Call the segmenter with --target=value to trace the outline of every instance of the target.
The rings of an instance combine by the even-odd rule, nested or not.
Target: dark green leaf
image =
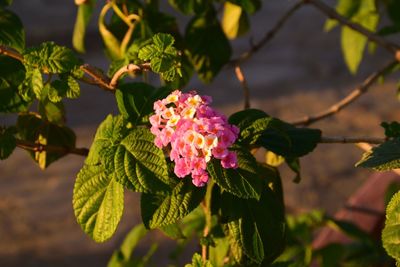
[[[182,230],[179,225],[175,223],[176,224],[171,224],[161,227],[160,230],[167,236],[173,239],[178,240],[184,239],[186,238]]]
[[[44,99],[39,102],[39,111],[40,115],[48,121],[57,125],[62,126],[64,125],[66,121],[65,114],[65,110],[64,106],[62,102],[58,102],[56,103],[52,102],[47,99]]]
[[[242,7],[247,13],[252,14],[253,14],[260,9],[262,4],[261,0],[229,0],[229,2],[231,2]]]
[[[400,26],[400,13],[398,12],[400,9],[400,1],[398,0],[387,0],[389,1],[385,1],[387,9],[387,12],[390,18],[395,25]]]
[[[295,178],[294,176],[293,182],[298,183],[301,181],[301,169],[300,162],[299,158],[286,158],[285,160],[290,169],[295,173]]]
[[[194,186],[190,179],[185,178],[178,183],[169,195],[142,194],[141,203],[142,220],[146,227],[152,229],[172,224],[183,218],[198,206],[204,197],[205,193],[205,187],[199,188]]]
[[[205,0],[168,0],[171,6],[172,6],[179,11],[187,15],[197,13],[195,14],[199,14],[203,13],[210,8],[211,1]]]
[[[389,123],[385,122],[382,122],[381,125],[385,130],[385,136],[388,137],[400,137],[400,123],[394,121]]]
[[[0,160],[3,160],[8,158],[12,153],[16,147],[16,140],[15,135],[16,131],[15,127],[1,128],[0,126]]]
[[[270,117],[264,111],[256,109],[247,109],[235,113],[230,116],[229,119],[229,123],[238,126],[240,129],[244,129],[248,127],[256,120],[261,118]]]
[[[86,233],[97,242],[103,242],[109,239],[114,233],[118,225],[122,215],[124,198],[123,189],[122,185],[115,181],[115,176],[109,173],[103,165],[85,165],[81,170],[78,175],[75,183],[73,197],[73,204],[75,215],[84,232]]]
[[[12,4],[13,0],[0,0],[0,6],[7,6]]]
[[[400,209],[400,191],[394,195],[392,199],[388,205],[386,211],[386,217],[385,226],[382,233],[382,238],[383,246],[388,254],[399,262],[400,260],[400,248],[399,244],[400,240],[400,223],[399,219]]]
[[[370,151],[365,153],[360,161],[356,163],[357,168],[358,167],[371,168],[380,171],[385,171],[395,169],[400,167],[400,139],[396,139],[387,141],[380,145],[374,148]]]
[[[2,66],[0,69],[0,112],[19,112],[26,111],[30,104],[30,103],[25,101],[18,93],[18,87],[24,80],[25,74],[25,70],[23,66],[20,62],[10,58],[6,57],[0,56],[0,65]]]
[[[22,23],[19,17],[12,12],[8,10],[0,8],[0,44],[8,46],[13,48],[20,52],[22,52],[25,48],[25,34]]]
[[[96,0],[91,0],[89,1],[88,1],[83,4],[79,5],[73,33],[73,38],[72,42],[74,47],[78,52],[83,53],[85,52],[85,45],[84,41],[87,27],[92,16],[94,9]]]
[[[38,116],[30,114],[25,114],[18,117],[17,126],[18,135],[20,139],[36,144],[54,146],[69,149],[74,148],[76,137],[73,131],[66,127],[61,127],[43,120]],[[66,155],[66,151],[54,152],[55,151],[49,152],[45,151],[29,151],[29,153],[34,160],[38,163],[40,168],[44,169],[50,165],[53,162]]]
[[[241,198],[246,198],[244,199],[252,198],[259,199],[262,190],[263,184],[262,180],[257,174],[257,164],[255,158],[248,151],[242,150],[236,150],[237,155],[238,159],[238,163],[239,167],[236,169],[226,169],[222,167],[219,160],[213,159],[208,165],[207,169],[209,173],[211,178],[223,189]]]
[[[73,51],[65,47],[56,45],[54,42],[46,42],[36,47],[32,47],[27,49],[24,53],[25,64],[31,67],[36,68],[40,68],[43,72],[48,73],[63,73],[68,72],[72,70],[77,66],[79,62]]]
[[[153,111],[153,104],[156,100],[164,98],[171,92],[168,88],[164,87],[157,89],[148,84],[142,83],[129,83],[121,85],[117,90],[116,93],[117,104],[121,114],[130,121],[135,124],[148,121],[148,117]]]
[[[268,266],[283,250],[285,243],[285,221],[284,217],[283,204],[268,187],[264,187],[259,201],[252,199],[244,200],[227,193],[222,193],[221,206],[221,214],[225,230],[229,237],[232,252],[235,260],[244,265],[257,265]]]
[[[211,82],[213,78],[217,75],[222,68],[230,59],[232,52],[230,44],[225,35],[216,17],[211,13],[203,16],[199,16],[192,19],[189,23],[186,29],[185,39],[188,49],[188,54],[191,61],[201,80],[206,83]]]

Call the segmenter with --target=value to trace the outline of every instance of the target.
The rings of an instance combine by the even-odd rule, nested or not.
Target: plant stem
[[[347,137],[343,136],[339,137],[334,137],[322,136],[320,141],[318,142],[321,143],[331,144],[336,143],[349,144],[360,143],[379,144],[383,143],[388,140],[387,138],[375,137]]]
[[[362,95],[365,94],[374,83],[389,70],[399,62],[396,61],[391,61],[382,68],[369,76],[360,85],[344,98],[327,109],[315,115],[306,116],[300,119],[291,122],[292,124],[297,125],[310,125],[310,124],[331,116],[337,113],[352,103]]]
[[[250,49],[242,54],[237,58],[230,61],[230,64],[234,66],[247,60],[255,53],[258,51],[271,40],[272,40],[279,31],[293,14],[302,7],[305,3],[301,0],[297,2],[285,13],[283,15],[276,23],[272,29],[266,33],[262,39],[257,43],[252,45]]]
[[[17,147],[36,152],[45,152],[43,151],[64,154],[72,154],[84,156],[87,156],[89,151],[87,148],[72,148],[60,146],[46,145],[38,144],[22,140],[17,139],[16,141]]]
[[[212,191],[214,184],[214,182],[210,181],[207,185],[207,189],[206,193],[205,198],[201,204],[202,207],[205,215],[205,226],[203,230],[203,237],[206,238],[208,237],[212,226],[211,202],[212,195]],[[207,245],[202,245],[202,257],[203,261],[204,261],[208,260],[209,254],[209,246]]]
[[[134,64],[129,64],[125,66],[124,66],[117,71],[112,78],[110,83],[110,87],[115,88],[118,82],[122,75],[126,73],[130,73],[140,71],[146,71],[150,69],[150,63],[145,63],[143,64],[138,65]]]
[[[248,86],[247,81],[239,65],[238,64],[235,68],[235,73],[238,80],[241,84],[243,89],[244,105],[244,109],[249,109],[250,107],[250,91]]]

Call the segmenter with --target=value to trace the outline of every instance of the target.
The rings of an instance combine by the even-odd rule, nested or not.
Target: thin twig
[[[80,69],[86,73],[87,75],[91,77],[96,84],[103,88],[107,90],[113,91],[114,89],[110,84],[109,78],[100,72],[99,70],[88,64],[84,64],[80,66]]]
[[[261,40],[257,43],[253,45],[252,45],[251,49],[245,52],[238,57],[238,58],[231,60],[231,65],[235,65],[234,66],[247,60],[255,53],[259,50],[271,40],[273,39],[276,34],[284,25],[287,21],[298,9],[305,4],[303,1],[299,1],[294,5],[279,19],[271,30],[267,32]]]
[[[325,143],[329,144],[336,143],[350,144],[359,143],[380,144],[388,140],[386,139],[388,138],[374,137],[347,137],[343,136],[339,137],[332,137],[322,136],[320,141],[318,142],[321,143]]]
[[[131,73],[141,71],[146,71],[150,69],[150,63],[146,63],[142,64],[138,64],[140,65],[133,64],[129,64],[119,69],[113,76],[109,85],[111,88],[115,88],[119,80],[123,74],[127,73]]]
[[[64,154],[74,154],[76,155],[87,156],[89,152],[90,151],[86,148],[72,148],[60,146],[46,145],[38,144],[22,140],[16,139],[17,147],[36,152],[45,152],[43,151]]]
[[[344,108],[352,103],[358,98],[369,90],[370,86],[376,82],[378,78],[385,74],[388,70],[398,63],[397,61],[391,61],[390,63],[385,65],[384,67],[379,70],[375,72],[365,79],[361,85],[360,85],[354,90],[344,98],[327,109],[315,115],[307,116],[303,118],[290,122],[295,125],[308,125],[315,122],[323,119],[333,115],[337,113]]]
[[[243,89],[244,103],[244,109],[249,109],[250,107],[250,91],[248,86],[247,81],[239,65],[238,64],[235,68],[235,73],[238,80],[241,84]]]
[[[24,61],[24,59],[22,55],[13,49],[5,46],[4,45],[0,45],[0,54],[2,54],[9,57],[16,59],[22,62]]]
[[[335,10],[319,0],[303,0],[305,4],[306,2],[312,5],[329,17],[329,18],[337,20],[341,24],[346,26],[354,30],[367,37],[369,41],[372,41],[381,46],[390,52],[395,54],[396,59],[400,61],[400,56],[398,52],[400,48],[397,44],[391,42],[380,36],[375,34],[369,30],[359,24],[352,22],[335,11]]]

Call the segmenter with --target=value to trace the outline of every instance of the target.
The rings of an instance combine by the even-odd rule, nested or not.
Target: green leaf
[[[161,227],[160,230],[167,236],[175,240],[179,240],[186,239],[185,235],[184,235],[182,230],[178,224],[176,223],[172,224],[171,224]]]
[[[17,124],[18,137],[23,140],[40,145],[46,145],[60,147],[64,147],[67,149],[75,148],[76,137],[73,131],[66,127],[62,127],[43,120],[40,116],[31,114],[23,114],[18,117]],[[57,152],[49,152],[45,151],[28,151],[32,158],[38,163],[40,168],[43,169],[47,168],[51,163],[66,155],[67,153],[63,151]]]
[[[143,222],[147,228],[152,229],[172,224],[183,218],[198,206],[204,197],[205,193],[205,188],[198,188],[193,185],[190,179],[185,178],[178,183],[169,195],[142,194],[141,203],[141,210]]]
[[[118,225],[122,215],[124,199],[123,189],[122,185],[117,182],[114,175],[108,173],[107,169],[101,165],[85,165],[78,174],[74,187],[73,200],[73,204],[75,215],[84,232],[88,234],[95,242],[103,242],[109,239],[114,233]]]
[[[18,16],[12,12],[8,10],[0,8],[0,45],[5,45],[13,48],[20,52],[22,52],[25,48],[25,34],[22,23]]]
[[[185,267],[213,267],[212,263],[208,260],[203,260],[201,255],[197,253],[196,252],[193,256],[191,264],[186,264]]]
[[[289,167],[295,174],[295,176],[293,180],[294,183],[299,183],[301,180],[301,169],[300,162],[299,158],[286,158],[286,162]]]
[[[207,83],[211,82],[213,79],[219,72],[225,64],[229,62],[232,52],[231,46],[224,33],[216,17],[212,13],[202,16],[198,16],[192,19],[187,26],[186,31],[185,38],[188,49],[187,52],[191,62],[198,74],[200,80]]]
[[[155,73],[160,73],[163,79],[169,81],[173,81],[177,75],[180,75],[180,64],[179,60],[178,51],[173,46],[175,41],[172,35],[163,33],[159,33],[154,35],[152,39],[153,44],[146,45],[139,50],[138,57],[142,60],[146,61],[150,61],[151,68]]]
[[[398,11],[399,9],[400,11],[400,1],[398,0],[387,0],[389,1],[385,1],[387,12],[391,20],[395,25],[400,26],[400,15]]]
[[[34,98],[39,99],[40,99],[47,96],[42,95],[43,88],[43,84],[42,75],[39,69],[29,69],[25,74],[25,78],[18,88],[20,94],[24,100],[28,102],[33,100]]]
[[[260,265],[267,266],[282,252],[285,244],[285,224],[283,203],[268,187],[264,187],[259,201],[252,199],[243,200],[227,193],[223,193],[221,197],[221,215],[225,231],[229,238],[232,253],[236,261],[246,266]]]
[[[256,109],[247,109],[235,113],[230,116],[228,120],[230,124],[233,124],[237,126],[241,129],[244,129],[250,126],[255,120],[267,117],[269,117],[269,115],[264,112],[264,111]]]
[[[222,27],[226,36],[230,39],[234,39],[243,35],[249,30],[249,23],[247,15],[240,6],[233,4],[229,2],[225,2],[223,15],[222,22]]]
[[[210,9],[210,2],[212,1],[196,0],[168,0],[168,1],[172,7],[173,7],[177,10],[187,15],[194,14],[194,13],[199,14],[204,13],[209,7]]]
[[[24,81],[25,75],[25,70],[23,66],[20,62],[8,57],[0,56],[0,65],[2,66],[0,69],[0,112],[22,112],[27,110],[30,104],[31,103],[25,101],[19,94],[18,86]]]
[[[106,119],[98,128],[94,141],[90,149],[86,163],[95,164],[101,163],[111,172],[115,172],[116,176],[116,180],[129,189],[138,192],[164,192],[170,190],[168,185],[173,182],[169,177],[167,164],[162,150],[158,148],[154,145],[154,137],[147,128],[136,128],[130,129],[126,120],[121,116],[113,117],[110,114]]]
[[[103,9],[99,16],[98,25],[99,31],[103,40],[105,47],[106,47],[108,56],[113,60],[123,59],[123,54],[121,50],[121,43],[118,39],[107,27],[105,22],[105,18],[107,13],[107,9]]]
[[[50,122],[55,124],[59,126],[61,126],[65,125],[66,119],[65,114],[65,110],[64,106],[62,102],[58,102],[56,103],[52,102],[47,99],[44,99],[39,102],[39,112],[42,117],[43,118]]]
[[[385,130],[385,136],[388,137],[400,137],[400,123],[394,121],[389,123],[387,122],[382,122],[381,125]]]
[[[54,42],[45,42],[38,46],[29,48],[25,50],[24,55],[25,64],[33,68],[37,68],[41,69],[44,73],[63,73],[71,71],[80,63],[78,59],[73,52],[73,51],[65,47],[56,45]]]
[[[77,16],[76,19],[73,34],[73,38],[72,40],[73,46],[78,52],[83,53],[85,52],[85,42],[84,42],[86,31],[94,10],[96,0],[90,0],[78,6]]]
[[[386,171],[398,168],[400,167],[400,138],[395,138],[397,139],[390,140],[374,148],[370,151],[365,153],[360,161],[356,163],[356,167],[372,168],[372,169],[380,171]]]
[[[11,127],[5,128],[0,127],[0,160],[3,160],[8,158],[12,153],[16,147],[16,139],[15,137],[16,129],[15,127]]]
[[[382,238],[383,246],[388,254],[392,257],[399,262],[400,260],[400,249],[399,245],[400,239],[400,222],[399,218],[400,210],[400,192],[397,192],[393,197],[387,207],[386,212],[386,217],[385,226],[382,232]]]
[[[352,1],[344,0],[338,0],[337,3],[336,7],[336,11],[341,15],[347,18],[351,18],[354,14],[356,14],[360,7],[361,0],[350,0]],[[338,25],[338,21],[334,19],[328,19],[325,23],[324,28],[325,31],[329,31],[333,29],[334,27]]]
[[[121,114],[127,119],[133,123],[136,124],[143,122],[148,122],[149,115],[153,113],[153,103],[157,100],[164,98],[171,92],[168,88],[164,87],[157,89],[150,85],[145,83],[128,83],[120,86],[116,91],[116,98],[118,107]]]
[[[168,191],[169,187],[166,185],[171,183],[165,158],[163,151],[154,145],[154,137],[147,128],[134,128],[127,137],[122,140],[120,145],[116,151],[114,158],[115,170],[118,177],[118,181],[128,188],[137,192],[157,192]]]
[[[214,159],[208,164],[207,169],[212,179],[224,190],[241,198],[246,198],[244,199],[252,198],[259,199],[262,189],[263,183],[261,179],[257,174],[257,164],[255,159],[250,152],[243,150],[234,150],[237,154],[239,168],[235,169],[226,169],[222,167],[219,160]]]
[[[246,12],[250,14],[254,14],[256,12],[260,9],[262,4],[261,0],[229,0],[229,2],[231,2],[242,7]]]
[[[5,6],[11,5],[13,1],[14,0],[0,0],[0,7]]]
[[[342,30],[341,43],[345,61],[349,69],[352,73],[356,73],[361,62],[367,42],[368,41],[367,37],[353,30],[348,27],[343,27]],[[379,19],[379,15],[376,9],[375,0],[363,0],[356,14],[352,17],[351,21],[359,24],[369,30],[373,32],[375,31],[378,24]]]

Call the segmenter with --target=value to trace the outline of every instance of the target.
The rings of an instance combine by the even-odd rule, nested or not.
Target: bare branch
[[[250,108],[250,91],[245,77],[239,65],[238,64],[235,68],[235,73],[238,80],[241,84],[243,89],[244,103],[244,109],[246,109]]]
[[[80,69],[86,73],[86,74],[92,78],[92,83],[90,84],[96,84],[103,88],[107,90],[113,91],[115,89],[114,88],[110,86],[110,79],[97,69],[95,67],[91,66],[88,64],[84,64],[80,66]]]
[[[376,43],[395,55],[396,59],[400,61],[400,56],[397,51],[400,51],[400,47],[396,44],[391,42],[380,36],[375,34],[362,26],[360,24],[354,23],[350,21],[346,18],[342,16],[333,9],[321,1],[319,0],[303,0],[305,4],[308,3],[312,5],[329,17],[329,18],[337,20],[341,24],[346,26],[354,30],[367,37],[369,41],[375,42]]]
[[[5,46],[4,45],[0,45],[0,54],[2,54],[9,57],[16,59],[22,62],[24,61],[24,59],[22,55],[13,49]]]
[[[146,71],[150,70],[150,63],[145,63],[143,64],[138,65],[134,64],[129,64],[119,69],[113,76],[109,85],[111,88],[115,88],[119,80],[123,74],[127,73],[131,73],[141,71]]]
[[[18,147],[28,150],[36,152],[43,152],[43,151],[56,153],[65,154],[74,154],[76,155],[87,156],[89,152],[89,149],[85,148],[72,148],[60,146],[45,145],[39,144],[17,139],[16,142]]]
[[[350,144],[359,143],[378,144],[380,144],[388,140],[386,139],[388,138],[372,137],[344,137],[346,136],[340,137],[332,137],[322,136],[320,142],[318,143],[328,143],[326,144],[339,143]]]
[[[290,122],[295,125],[308,125],[315,122],[323,119],[333,115],[337,113],[344,108],[352,103],[362,95],[368,91],[371,85],[373,85],[378,79],[380,77],[385,74],[388,70],[398,63],[397,61],[392,61],[381,69],[375,72],[371,75],[360,85],[354,90],[344,98],[329,108],[315,115],[307,116],[303,118]]]
[[[238,57],[239,58],[234,59],[229,62],[233,65],[236,65],[243,62],[247,60],[255,53],[259,50],[271,40],[273,39],[276,34],[284,25],[287,21],[298,9],[305,4],[303,1],[299,1],[294,5],[279,19],[271,30],[267,32],[261,40],[257,43],[253,45],[252,46],[250,50],[245,52]]]

